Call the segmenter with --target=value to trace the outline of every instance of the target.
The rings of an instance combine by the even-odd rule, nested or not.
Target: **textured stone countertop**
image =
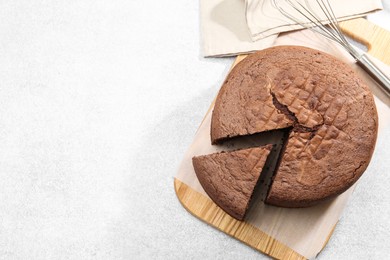
[[[199,13],[198,1],[2,1],[0,5],[0,217],[0,259],[267,259],[267,257],[201,222],[186,212],[177,199],[173,187],[173,177],[185,151],[231,65],[233,58],[205,59],[200,56]],[[332,237],[319,259],[386,259],[390,245],[390,165],[390,139],[385,139],[376,149],[379,154],[371,164],[368,172],[363,176]],[[390,0],[385,0],[385,10],[368,18],[390,30]],[[390,128],[385,135],[390,138]]]

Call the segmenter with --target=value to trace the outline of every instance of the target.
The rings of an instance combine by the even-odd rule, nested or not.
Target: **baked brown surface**
[[[267,49],[250,55],[236,66],[228,76],[218,95],[213,113],[211,129],[212,142],[217,143],[230,137],[256,133],[276,129],[291,127],[291,132],[286,149],[269,191],[266,203],[286,207],[305,207],[341,193],[350,187],[362,174],[368,165],[376,142],[378,119],[373,97],[369,89],[349,66],[326,53],[300,46],[280,46]]]
[[[226,212],[233,217],[239,220],[244,219],[252,195],[261,173],[264,165],[273,145],[246,149],[229,152],[216,153],[208,155],[199,156],[192,159],[194,168],[199,181],[206,192],[213,201]]]
[[[249,55],[232,69],[220,90],[216,100],[212,116],[211,127],[211,138],[212,144],[217,144],[228,138],[239,136],[248,135],[265,131],[284,128],[292,126],[293,121],[287,116],[276,109],[273,104],[273,98],[270,94],[270,85],[266,84],[267,80],[268,74],[274,66],[270,63],[263,68],[259,68],[262,61],[267,59],[267,55],[255,56]]]

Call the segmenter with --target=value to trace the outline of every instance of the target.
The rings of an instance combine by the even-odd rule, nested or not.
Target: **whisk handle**
[[[383,73],[368,57],[367,55],[363,54],[357,60],[358,64],[379,84],[384,92],[389,96],[390,96],[390,78]]]

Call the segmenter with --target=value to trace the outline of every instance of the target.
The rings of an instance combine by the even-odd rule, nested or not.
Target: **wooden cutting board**
[[[207,197],[199,193],[179,180],[175,178],[174,185],[177,196],[183,207],[196,217],[203,221],[265,254],[278,259],[306,259],[292,249],[276,240],[257,228],[245,222],[238,221],[228,215],[215,204]],[[363,44],[367,47],[368,53],[377,58],[390,66],[390,32],[379,27],[362,18],[341,22],[341,28],[345,34]],[[245,57],[246,56],[238,56],[233,66]],[[328,236],[328,240],[332,234],[333,230]]]

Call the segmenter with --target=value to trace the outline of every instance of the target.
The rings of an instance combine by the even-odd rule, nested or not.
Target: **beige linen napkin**
[[[246,22],[253,40],[257,40],[262,39],[271,35],[302,28],[302,27],[293,22],[284,16],[276,9],[272,0],[245,0],[246,16]],[[371,12],[383,9],[381,0],[329,0],[330,3],[335,14],[340,21],[354,18],[364,16]],[[293,14],[303,20],[304,18],[297,13],[287,4],[285,0],[275,0],[278,4],[281,7],[290,14]],[[321,10],[317,8],[319,7],[315,0],[298,0],[305,6],[310,6],[321,18]]]
[[[255,42],[252,39],[246,23],[245,14],[245,4],[244,0],[200,0],[200,17],[202,41],[202,54],[207,57],[214,56],[232,56],[242,53],[246,53],[266,48],[272,46],[273,43],[277,36],[276,34]]]

